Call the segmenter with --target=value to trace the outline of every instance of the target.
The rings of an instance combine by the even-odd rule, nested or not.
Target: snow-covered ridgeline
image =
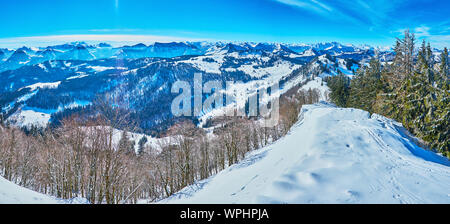
[[[242,161],[207,179],[187,187],[160,203],[450,203],[450,160],[419,147],[404,133],[401,124],[376,114],[371,115],[367,112],[358,109],[340,108],[324,103],[303,106],[299,121],[291,130],[289,134],[278,141],[257,151],[252,152]]]

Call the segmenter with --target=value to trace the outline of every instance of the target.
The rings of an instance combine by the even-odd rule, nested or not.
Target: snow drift
[[[450,160],[417,146],[406,134],[401,124],[376,114],[371,115],[364,110],[339,108],[325,103],[303,106],[299,121],[284,138],[260,150],[250,153],[245,160],[228,168],[214,176],[187,187],[160,203],[450,203]]]
[[[77,197],[70,199],[61,199],[37,192],[20,186],[11,182],[0,176],[0,204],[87,204],[89,203],[87,199],[79,197]]]
[[[62,201],[46,195],[33,191],[17,185],[7,180],[0,176],[0,204],[50,204],[61,203]]]

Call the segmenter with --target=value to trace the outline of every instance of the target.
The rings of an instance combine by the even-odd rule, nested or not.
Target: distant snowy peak
[[[238,52],[238,53],[247,51],[250,50],[246,47],[239,45],[231,43],[228,44],[224,47],[221,49],[224,50],[228,53]]]
[[[277,47],[276,51],[283,51],[289,53],[295,53],[293,54],[298,53],[294,51],[289,48],[288,46],[280,44],[277,44]]]
[[[337,42],[328,42],[324,43],[317,43],[312,45],[313,48],[317,50],[325,50],[329,49],[328,50],[333,48],[341,46],[341,44]]]
[[[181,42],[162,43],[156,42],[156,43],[149,45],[142,44],[142,43],[131,46],[126,46],[115,48],[114,57],[121,58],[138,58],[151,57],[170,58],[179,56],[190,55],[201,55],[205,54],[206,50],[201,50],[196,46],[192,44]]]
[[[149,46],[153,46],[155,48],[196,48],[195,46],[184,42],[170,42],[168,43],[156,42],[152,45]]]
[[[142,43],[137,44],[130,47],[132,48],[138,48],[142,49],[148,47],[144,44]]]
[[[312,48],[310,48],[306,50],[301,53],[300,55],[304,57],[314,57],[318,55],[318,53]]]
[[[21,49],[18,49],[9,57],[7,61],[8,63],[25,64],[31,60],[31,58],[26,52],[23,48],[19,48]]]
[[[173,54],[179,56],[186,55],[192,52],[195,52],[195,54],[199,54],[200,51],[198,47],[192,44],[187,43],[183,42],[179,42],[161,43],[157,42],[153,44],[148,46],[148,51],[150,52],[159,53],[157,52],[162,52],[166,53],[173,52]],[[201,52],[202,55],[205,52]],[[177,55],[177,54],[181,54],[182,55]]]
[[[21,51],[22,51],[28,54],[32,54],[30,55],[34,54],[34,50],[31,48],[24,46],[22,47],[17,49],[16,52]]]
[[[88,50],[87,46],[81,44],[74,47],[74,48],[66,52],[62,55],[61,55],[59,59],[62,60],[91,60],[95,59],[95,56]]]
[[[64,52],[53,49],[50,48],[50,49],[41,50],[36,53],[37,56],[40,57],[41,61],[43,61],[54,60],[58,58],[58,56],[62,54]]]
[[[0,48],[0,64],[1,62],[1,61],[5,61],[15,52],[14,50],[10,50],[5,48]]]
[[[272,52],[276,50],[277,48],[277,46],[273,44],[263,43],[258,43],[257,45],[253,47],[253,49],[258,50]]]
[[[107,43],[99,43],[97,46],[100,48],[110,48],[113,46]]]

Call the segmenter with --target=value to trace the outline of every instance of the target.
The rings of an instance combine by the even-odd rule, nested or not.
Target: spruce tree
[[[441,61],[439,68],[440,69],[439,74],[439,78],[441,82],[442,85],[447,84],[448,87],[448,84],[450,73],[449,59],[448,52],[447,48],[444,48],[443,52],[442,52],[440,57]],[[446,90],[448,90],[447,88]]]
[[[417,62],[417,69],[420,70],[424,70],[428,68],[428,63],[427,52],[426,43],[424,39],[422,43],[422,44],[419,50]]]
[[[330,97],[330,98],[337,106],[344,107],[346,106],[348,97],[349,95],[349,87],[350,81],[348,77],[341,73],[340,73],[336,76],[330,77],[328,80],[328,85],[331,90]]]
[[[373,107],[377,98],[377,93],[382,87],[381,79],[381,75],[382,67],[380,62],[376,56],[369,61],[369,66],[365,66],[358,70],[357,74],[352,80],[350,86],[350,93],[347,106],[351,107],[360,108],[373,113]]]

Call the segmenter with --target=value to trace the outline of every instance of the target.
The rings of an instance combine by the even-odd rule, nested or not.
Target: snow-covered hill
[[[185,188],[171,197],[162,201],[162,203],[450,203],[450,161],[432,152],[420,148],[409,138],[400,124],[376,114],[371,115],[363,110],[338,108],[325,103],[303,106],[299,121],[284,138],[262,149],[247,155],[246,159],[228,168],[212,177]]]

